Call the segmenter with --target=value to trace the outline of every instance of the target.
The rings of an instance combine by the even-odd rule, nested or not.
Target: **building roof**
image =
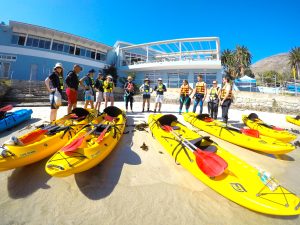
[[[9,21],[9,26],[12,27],[13,32],[22,33],[31,35],[36,36],[52,39],[60,41],[74,44],[93,49],[101,50],[106,52],[112,49],[112,47],[108,45],[98,42],[82,37],[64,32],[40,26],[25,23],[14,21]]]

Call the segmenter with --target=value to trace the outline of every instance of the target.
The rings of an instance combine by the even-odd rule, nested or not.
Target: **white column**
[[[27,32],[25,39],[24,47],[25,46],[26,46],[27,41],[28,37],[28,33]]]
[[[146,62],[148,62],[149,52],[149,46],[146,46],[147,57]]]
[[[50,49],[51,50],[52,50],[53,40],[53,38],[51,38]]]
[[[181,62],[182,59],[182,49],[181,42],[179,42],[179,51],[180,53],[179,58]]]
[[[220,52],[219,54],[220,47],[220,43],[218,39],[216,42],[217,59],[218,61],[220,58]]]

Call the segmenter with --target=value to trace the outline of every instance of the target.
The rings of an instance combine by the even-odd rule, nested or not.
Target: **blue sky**
[[[300,6],[300,0],[250,0],[246,1],[230,0],[225,1],[219,0],[188,0],[184,1],[170,0],[151,1],[123,0],[106,1],[100,0],[60,0],[29,0],[25,1],[17,0],[0,0],[1,13],[0,20],[6,22],[13,20],[47,27],[81,36],[107,44],[112,45],[118,40],[134,43],[142,43],[169,39],[191,37],[214,36],[220,37],[221,49],[233,49],[237,44],[247,46],[252,54],[254,62],[271,55],[290,51],[291,47],[300,46],[300,20],[299,16]]]

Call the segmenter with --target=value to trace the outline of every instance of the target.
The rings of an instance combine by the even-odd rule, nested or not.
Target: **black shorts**
[[[143,99],[150,99],[150,95],[146,94],[143,94]]]

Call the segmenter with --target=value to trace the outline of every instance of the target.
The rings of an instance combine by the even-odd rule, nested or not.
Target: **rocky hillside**
[[[251,66],[251,69],[255,75],[257,77],[259,73],[261,73],[265,71],[268,71],[273,70],[281,73],[284,72],[288,72],[290,71],[290,67],[288,63],[289,62],[288,57],[288,53],[281,53],[283,54],[279,54],[268,57],[261,60],[255,63]]]

